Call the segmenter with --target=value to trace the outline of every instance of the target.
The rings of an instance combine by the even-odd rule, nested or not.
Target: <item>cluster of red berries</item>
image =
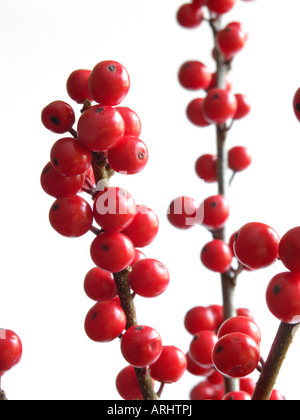
[[[4,329],[0,329],[0,385],[1,383],[1,378],[7,371],[11,370],[14,366],[20,362],[22,355],[23,350],[22,343],[20,339],[17,334],[10,330]],[[0,393],[1,391],[1,385],[0,387]]]

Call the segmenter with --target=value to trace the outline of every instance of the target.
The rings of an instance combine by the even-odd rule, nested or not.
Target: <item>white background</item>
[[[112,59],[121,62],[131,74],[131,90],[123,104],[132,108],[139,114],[143,125],[141,138],[149,145],[150,161],[142,173],[129,177],[117,175],[112,179],[112,185],[122,186],[133,195],[137,203],[146,204],[158,213],[161,225],[157,239],[144,252],[150,257],[160,259],[169,269],[172,283],[163,296],[152,300],[136,299],[139,323],[155,327],[161,334],[165,344],[173,344],[187,351],[191,337],[183,329],[183,319],[187,310],[196,305],[221,304],[219,276],[206,270],[199,262],[200,249],[212,237],[200,226],[183,233],[169,225],[165,215],[169,202],[178,195],[190,195],[200,201],[216,192],[216,185],[205,185],[194,174],[194,162],[203,153],[215,152],[215,132],[213,127],[202,129],[192,126],[185,117],[185,108],[198,94],[185,91],[178,85],[177,74],[180,64],[191,59],[203,60],[214,72],[214,63],[211,58],[212,38],[206,23],[196,30],[185,30],[176,24],[175,14],[182,1],[178,0],[51,0],[0,0],[1,188],[1,205],[0,326],[16,331],[23,341],[24,351],[22,362],[2,379],[9,399],[119,399],[114,384],[116,375],[126,364],[122,359],[117,341],[107,344],[94,344],[85,335],[83,328],[85,315],[93,304],[83,293],[83,280],[86,273],[93,265],[88,252],[93,234],[74,240],[67,239],[54,232],[48,223],[48,211],[54,200],[43,192],[39,181],[41,170],[48,161],[51,145],[60,137],[44,129],[40,121],[42,107],[59,98],[73,104],[78,116],[80,107],[70,101],[64,88],[68,75],[77,68],[91,68],[101,60]],[[246,222],[257,221],[269,224],[282,236],[287,230],[300,224],[299,199],[299,175],[300,127],[292,111],[293,96],[300,83],[299,34],[299,0],[290,0],[286,3],[264,0],[246,2],[238,0],[235,9],[224,17],[224,23],[241,20],[249,32],[249,43],[235,61],[232,75],[234,92],[248,94],[253,107],[251,116],[234,124],[227,146],[247,145],[253,156],[253,166],[237,177],[229,193],[231,215],[228,225],[228,236]],[[258,272],[242,274],[237,291],[237,306],[251,308],[263,333],[262,355],[266,358],[279,323],[268,311],[265,301],[265,290],[271,277],[284,269],[279,262],[269,268]],[[288,399],[299,399],[298,377],[300,372],[299,357],[300,340],[297,336],[276,386]],[[163,397],[167,399],[187,399],[190,388],[200,380],[187,373],[179,383],[167,387]]]

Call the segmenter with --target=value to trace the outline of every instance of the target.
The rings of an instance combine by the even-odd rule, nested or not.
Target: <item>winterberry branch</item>
[[[0,390],[0,401],[7,401],[8,400],[4,391],[2,390]]]

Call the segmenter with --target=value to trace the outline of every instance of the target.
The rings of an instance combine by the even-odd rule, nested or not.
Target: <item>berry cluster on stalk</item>
[[[141,122],[136,112],[121,105],[130,88],[129,74],[123,65],[114,61],[102,61],[91,70],[76,69],[69,76],[66,85],[70,98],[83,107],[75,129],[75,112],[70,105],[62,101],[54,101],[43,109],[41,119],[46,128],[57,134],[66,134],[52,145],[50,159],[41,174],[41,185],[45,192],[56,199],[50,209],[49,218],[51,226],[60,234],[67,237],[80,237],[90,231],[96,235],[91,244],[90,253],[94,266],[85,276],[84,289],[88,297],[96,302],[86,315],[84,326],[87,337],[96,342],[110,342],[119,338],[121,353],[128,365],[121,371],[116,379],[116,387],[122,399],[158,399],[161,394],[164,384],[176,382],[183,376],[187,366],[186,355],[177,347],[164,345],[160,334],[150,326],[138,324],[134,302],[135,294],[148,299],[162,295],[169,285],[170,275],[163,263],[153,258],[148,258],[142,250],[155,240],[159,227],[159,221],[155,212],[146,206],[137,203],[130,193],[119,187],[109,185],[112,174],[131,175],[141,172],[149,160],[147,145],[140,139]],[[161,384],[158,393],[154,392],[155,380]],[[91,204],[81,196],[86,193],[91,196]]]

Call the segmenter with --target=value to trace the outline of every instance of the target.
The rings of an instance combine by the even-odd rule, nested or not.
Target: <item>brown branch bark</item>
[[[7,401],[8,400],[4,391],[2,390],[0,390],[0,401]]]

